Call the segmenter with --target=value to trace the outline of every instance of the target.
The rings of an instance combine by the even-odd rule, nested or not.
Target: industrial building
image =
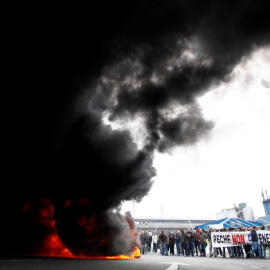
[[[242,203],[237,205],[235,203],[233,208],[223,209],[222,212],[220,212],[216,213],[216,219],[218,220],[228,218],[239,218],[243,220],[255,221],[255,219],[254,212],[252,207],[247,207],[246,203]]]
[[[177,230],[184,229],[185,232],[188,228],[194,228],[197,226],[205,223],[214,221],[214,219],[185,219],[155,218],[134,218],[137,230],[140,234],[141,231],[150,232],[152,233],[155,232],[158,234],[163,230],[166,234],[170,233],[172,231],[175,233]]]
[[[267,226],[270,226],[270,197],[268,195],[267,191],[263,191],[262,189],[262,197],[263,201],[262,201],[265,213],[265,216],[258,218],[258,222],[259,222]]]
[[[186,219],[164,218],[134,218],[137,230],[139,233],[142,231],[154,233],[155,231],[158,235],[162,230],[167,234],[172,231],[175,233],[177,230],[184,229],[185,232],[188,228],[195,228],[208,223],[216,222],[220,220],[231,220],[231,222],[235,219],[242,220],[237,223],[230,225],[238,227],[246,222],[258,222],[268,226],[270,225],[270,198],[265,190],[265,196],[262,191],[263,201],[263,205],[265,212],[265,216],[257,219],[259,220],[255,220],[254,212],[252,207],[247,207],[246,203],[242,203],[237,205],[235,203],[232,208],[224,209],[220,212],[216,213],[216,219]]]
[[[226,218],[218,220],[212,222],[200,225],[196,227],[196,229],[199,228],[203,229],[207,231],[211,228],[216,229],[231,228],[240,228],[243,226],[249,228],[251,225],[251,227],[255,226],[259,227],[260,225],[260,223],[253,221],[244,220],[239,218]]]

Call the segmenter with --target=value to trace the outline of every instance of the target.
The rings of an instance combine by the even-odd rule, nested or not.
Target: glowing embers
[[[117,260],[122,259],[129,259],[140,258],[140,255],[141,257],[140,251],[138,247],[136,247],[132,250],[133,254],[131,255],[125,255],[113,256],[111,257],[107,256],[106,259],[113,259]]]

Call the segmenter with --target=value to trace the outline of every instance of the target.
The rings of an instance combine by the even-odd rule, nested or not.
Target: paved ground
[[[69,259],[43,258],[0,258],[0,270],[50,270],[54,269],[61,270],[101,270],[141,270],[145,269],[154,270],[167,270],[198,269],[202,270],[207,269],[222,269],[239,270],[270,269],[270,258],[262,259],[235,259],[225,258],[191,257],[167,256],[162,256],[159,254],[146,254],[139,259],[129,260],[91,260]]]

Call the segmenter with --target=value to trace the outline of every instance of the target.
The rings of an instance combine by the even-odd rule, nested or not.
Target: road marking
[[[252,266],[250,267],[257,269],[262,269],[260,267]]]
[[[167,268],[164,270],[178,270],[179,265],[191,265],[189,264],[188,264],[180,262],[160,262],[158,263],[165,264],[172,264]]]
[[[178,268],[179,264],[172,264],[167,268],[164,270],[178,270]]]

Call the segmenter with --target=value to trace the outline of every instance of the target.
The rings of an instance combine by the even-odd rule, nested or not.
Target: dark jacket
[[[184,243],[188,240],[185,238],[187,238],[185,233],[182,229],[181,232],[182,233],[181,236],[181,242]]]
[[[145,244],[147,240],[147,236],[144,234],[140,236],[141,243],[144,244]]]
[[[255,230],[251,230],[251,241],[256,242],[258,242],[258,238],[257,234]]]
[[[206,244],[207,235],[204,233],[202,232],[197,235],[197,236],[199,244]]]
[[[147,236],[147,243],[149,246],[152,242],[152,236],[150,234],[148,238]]]
[[[175,236],[172,234],[170,234],[169,237],[169,244],[175,244]]]
[[[193,233],[192,232],[188,232],[186,233],[187,241],[192,242],[193,242]]]
[[[180,232],[178,235],[177,233],[175,239],[177,244],[180,243],[181,243],[181,237]]]
[[[212,231],[208,231],[207,233],[207,237],[210,242],[211,240]]]
[[[197,234],[199,233],[195,232],[194,235],[194,243],[198,243],[198,241]]]
[[[161,241],[161,243],[166,243],[167,241],[167,236],[166,235],[161,233],[159,236],[159,237]]]

